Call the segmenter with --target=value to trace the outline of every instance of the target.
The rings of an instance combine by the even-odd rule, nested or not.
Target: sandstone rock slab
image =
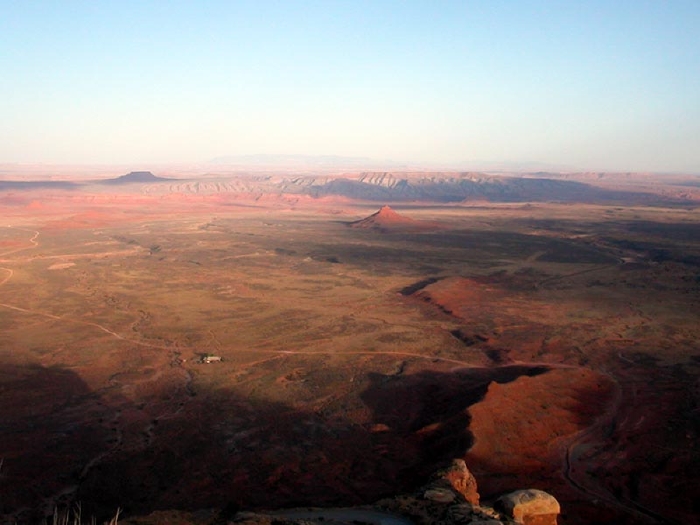
[[[494,506],[496,508],[519,523],[527,523],[531,522],[536,518],[537,523],[557,525],[556,517],[560,512],[560,506],[557,500],[551,495],[543,491],[536,489],[525,489],[516,491],[505,495],[499,498]]]

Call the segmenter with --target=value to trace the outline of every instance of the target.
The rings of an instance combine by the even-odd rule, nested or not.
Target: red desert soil
[[[612,336],[640,321],[632,309],[596,310],[586,304],[585,297],[533,286],[533,282],[508,276],[471,278],[451,277],[431,283],[411,295],[465,324],[452,334],[473,349],[479,349],[496,363],[519,363],[541,360],[564,367],[536,377],[522,377],[507,385],[491,384],[484,400],[470,408],[475,443],[466,457],[485,496],[527,485],[528,479],[548,480],[564,508],[580,522],[670,523],[669,518],[687,522],[699,484],[688,466],[696,463],[693,422],[697,420],[697,403],[689,393],[696,378],[679,367],[658,367],[655,358],[629,350],[631,358],[608,342]],[[595,313],[585,320],[577,316],[579,311]],[[585,357],[577,353],[577,345],[587,348]]]
[[[696,435],[676,432],[671,415],[681,421],[687,377],[670,369],[644,365],[630,352],[616,350],[584,367],[573,349],[598,321],[566,318],[573,311],[586,311],[586,304],[564,292],[537,287],[536,277],[507,277],[435,278],[417,293],[401,293],[406,301],[420,300],[450,316],[451,333],[490,366],[468,369],[451,359],[412,360],[414,349],[358,359],[359,353],[338,356],[332,365],[326,354],[263,353],[254,365],[237,367],[226,361],[210,368],[179,360],[180,347],[139,342],[110,331],[107,326],[24,310],[28,332],[79,326],[99,327],[100,338],[67,368],[62,357],[75,349],[34,345],[43,358],[35,363],[9,349],[1,373],[8,403],[0,403],[0,420],[13,430],[0,436],[4,460],[1,476],[14,479],[13,493],[0,502],[12,510],[54,502],[57,494],[77,495],[88,507],[110,511],[128,501],[132,513],[160,508],[199,508],[230,503],[246,507],[307,504],[328,505],[367,502],[417,484],[441,462],[462,455],[475,472],[484,496],[509,488],[522,488],[546,481],[571,515],[582,516],[599,498],[624,512],[647,504],[658,511],[669,501],[684,509],[693,509],[694,472],[695,463],[687,445]],[[77,230],[113,224],[152,222],[178,214],[212,214],[264,208],[254,199],[244,202],[220,195],[209,199],[174,194],[167,196],[97,196],[93,199],[49,198],[31,216],[47,219],[42,231]],[[412,220],[386,207],[352,227],[401,232],[431,224]],[[204,379],[220,370],[238,371],[242,377],[209,389]],[[8,216],[24,216],[28,210],[14,200],[4,206]],[[37,245],[34,229],[21,230],[27,250]],[[255,392],[276,392],[286,388],[283,401],[266,400]],[[595,508],[587,522],[609,522]],[[11,238],[3,249],[4,258],[17,251]],[[333,213],[333,200],[317,203],[327,213]],[[11,284],[12,269],[6,269],[0,277]],[[393,373],[374,373],[389,368],[401,358]],[[264,205],[277,210],[277,196]],[[61,272],[52,272],[51,279],[65,278]],[[545,343],[545,333],[557,335]]]
[[[479,490],[485,495],[509,491],[528,485],[533,477],[560,485],[564,481],[561,475],[567,445],[580,430],[590,428],[598,418],[604,417],[615,392],[615,383],[606,376],[584,368],[560,368],[532,377],[522,376],[508,384],[491,383],[484,399],[470,408],[471,420],[470,428],[474,435],[474,444],[465,458],[479,481]]]
[[[468,328],[453,334],[468,345],[470,341],[484,343],[483,349],[490,359],[499,365],[510,362],[535,360],[543,344],[544,322],[551,324],[562,324],[566,311],[560,305],[537,300],[518,288],[520,283],[497,283],[486,277],[476,278],[449,277],[433,283],[413,294],[414,297],[438,309],[448,315],[468,322]]]

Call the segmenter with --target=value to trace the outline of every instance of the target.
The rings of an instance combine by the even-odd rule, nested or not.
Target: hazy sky
[[[263,153],[360,156],[414,162],[458,163],[464,161],[523,162],[532,161],[590,169],[700,172],[700,0],[506,1],[234,1],[0,1],[0,162],[107,163],[201,162],[219,156]]]

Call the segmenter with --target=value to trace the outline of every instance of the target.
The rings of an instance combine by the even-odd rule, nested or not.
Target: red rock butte
[[[363,219],[350,223],[350,226],[354,228],[378,228],[378,229],[396,226],[414,225],[416,221],[408,217],[402,215],[393,210],[390,206],[384,205],[375,213]]]

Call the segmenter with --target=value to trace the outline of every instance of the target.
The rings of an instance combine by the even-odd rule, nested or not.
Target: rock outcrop
[[[460,459],[455,459],[450,466],[437,472],[434,477],[435,480],[432,484],[442,484],[447,483],[450,487],[456,491],[469,503],[473,505],[479,505],[479,494],[477,491],[477,481],[468,469],[464,460]]]
[[[307,508],[259,513],[241,512],[235,516],[229,525],[268,525],[273,524],[304,525],[329,521],[336,522],[358,522],[374,524],[413,525],[461,524],[468,525],[502,525],[520,523],[530,525],[556,525],[559,505],[555,498],[545,492],[535,489],[521,490],[502,496],[494,508],[480,505],[476,481],[463,460],[455,459],[450,466],[437,472],[427,484],[411,494],[407,494],[381,500],[369,506],[335,509]]]
[[[497,500],[494,507],[513,519],[518,523],[522,523],[528,525],[556,525],[557,521],[557,517],[560,512],[560,505],[554,497],[543,491],[535,489],[528,489],[526,490],[520,490],[504,495]]]

